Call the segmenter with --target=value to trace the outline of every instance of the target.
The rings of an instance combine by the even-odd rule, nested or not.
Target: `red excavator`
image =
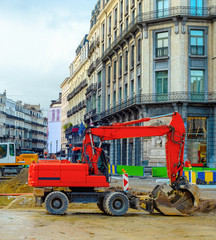
[[[183,161],[185,137],[185,130],[184,123],[179,113],[175,112],[169,115],[172,117],[169,125],[155,126],[136,126],[134,125],[152,120],[154,118],[145,118],[138,120],[121,123],[114,123],[109,126],[102,126],[95,128],[91,127],[86,130],[82,148],[76,148],[75,150],[82,150],[82,155],[81,160],[77,163],[72,163],[67,160],[42,160],[37,163],[30,164],[28,182],[30,186],[34,187],[34,194],[39,205],[45,202],[45,207],[49,213],[59,215],[65,213],[68,207],[69,202],[84,203],[97,203],[100,210],[107,214],[115,216],[125,215],[129,207],[136,209],[143,209],[151,213],[156,210],[165,215],[184,215],[189,213],[192,207],[198,203],[199,199],[199,188],[195,185],[190,185],[187,180],[183,175],[184,159]],[[170,180],[170,189],[165,191],[164,185],[157,185],[147,198],[142,199],[128,192],[120,191],[112,191],[108,189],[110,180],[108,169],[108,163],[106,155],[101,146],[104,141],[127,138],[159,136],[167,135],[166,150],[166,161],[168,176]],[[94,141],[95,136],[99,137],[100,141],[99,147],[96,147]],[[55,187],[63,187],[69,190],[56,191]]]

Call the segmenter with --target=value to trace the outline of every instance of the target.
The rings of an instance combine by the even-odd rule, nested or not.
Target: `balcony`
[[[90,46],[89,49],[89,57],[91,55],[94,50],[96,46],[96,41],[93,41]]]
[[[100,64],[101,60],[102,59],[98,58],[96,60],[96,67]]]
[[[82,100],[84,101],[79,102],[77,105],[72,108],[73,109],[68,110],[67,115],[68,118],[80,111],[85,108],[86,108],[86,100]]]
[[[157,103],[155,104],[162,103],[160,104],[167,103],[181,102],[194,103],[204,103],[208,104],[209,103],[216,102],[216,92],[204,92],[200,93],[186,92],[169,92],[171,93],[163,94],[149,94],[137,95],[109,109],[108,109],[100,114],[101,119],[113,114],[120,112],[123,110],[126,110],[137,105],[148,104]]]
[[[73,98],[82,90],[87,86],[87,79],[85,79],[77,86],[79,87],[74,88],[74,89],[67,97],[67,101],[69,101]]]
[[[211,20],[215,18],[216,16],[216,6],[212,6],[205,8],[193,8],[185,6],[179,6],[166,9],[157,11],[152,11],[139,14],[131,22],[117,38],[105,51],[102,55],[101,61],[107,61],[114,53],[114,52],[119,50],[125,44],[125,40],[129,40],[131,37],[131,33],[133,34],[138,31],[140,30],[140,26],[144,23],[147,24],[151,23],[155,23],[163,21],[172,20],[173,17],[185,17],[194,19],[198,18],[200,20],[204,19]]]
[[[84,121],[88,120],[86,119],[94,118],[96,115],[96,109],[94,109],[90,111],[84,115]]]
[[[204,46],[191,45],[191,50],[190,51],[191,55],[204,55]]]
[[[93,62],[92,62],[88,69],[87,73],[88,75],[89,78],[94,71],[95,71],[96,67],[96,61],[95,61]]]
[[[92,84],[87,88],[86,92],[86,96],[87,95],[92,92],[96,92],[97,88],[97,84]]]

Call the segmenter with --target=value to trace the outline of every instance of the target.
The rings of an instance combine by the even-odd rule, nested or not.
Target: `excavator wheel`
[[[103,207],[105,211],[108,215],[117,216],[121,216],[125,215],[127,211],[129,206],[129,202],[128,198],[124,193],[118,192],[109,192],[105,197],[103,201]]]
[[[172,190],[167,192],[163,190],[164,186],[164,185],[159,186],[161,185],[156,186],[154,190],[152,192],[150,197],[153,199],[153,205],[154,209],[161,213],[165,215],[186,215],[190,213],[191,213],[193,206],[197,205],[199,200],[199,190],[197,186],[193,185],[187,184],[182,186],[179,190]]]
[[[97,205],[100,211],[103,211],[101,212],[106,213],[103,206],[103,202],[104,198],[100,197],[102,198],[99,198],[99,203],[98,201]]]
[[[57,215],[63,215],[66,211],[68,207],[69,201],[67,197],[64,193],[57,191],[55,191],[48,194],[45,200],[45,206],[47,210],[50,214]]]

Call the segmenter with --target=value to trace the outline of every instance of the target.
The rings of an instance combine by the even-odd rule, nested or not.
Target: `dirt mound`
[[[35,198],[32,196],[20,196],[18,197],[14,200],[6,207],[4,208],[6,209],[10,209],[25,208],[31,208],[35,207]]]
[[[22,169],[20,173],[13,178],[9,180],[5,181],[1,183],[0,184],[0,193],[29,193],[33,192],[33,188],[28,186],[28,169]]]
[[[212,199],[200,199],[199,205],[198,206],[193,208],[193,211],[196,212],[202,213],[206,213],[210,214],[208,213],[216,214],[216,200]]]

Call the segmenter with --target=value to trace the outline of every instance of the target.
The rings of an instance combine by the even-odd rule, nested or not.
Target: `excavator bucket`
[[[196,185],[186,184],[187,185],[183,185],[177,190],[166,191],[167,185],[159,185],[155,187],[155,188],[150,195],[150,199],[152,199],[153,203],[153,208],[159,212],[165,215],[186,215],[192,212],[193,207],[198,205],[199,201],[199,195],[200,197],[199,189]]]

